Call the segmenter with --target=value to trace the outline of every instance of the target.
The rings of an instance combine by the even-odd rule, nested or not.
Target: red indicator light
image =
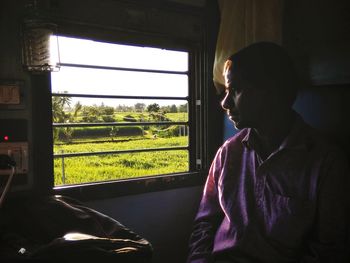
[[[4,137],[4,141],[8,141],[9,140],[9,136],[5,135]]]

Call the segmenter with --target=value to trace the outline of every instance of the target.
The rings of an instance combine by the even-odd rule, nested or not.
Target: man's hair
[[[267,88],[271,89],[275,92],[281,93],[286,100],[291,104],[294,102],[296,96],[298,84],[298,77],[292,61],[286,51],[280,46],[271,42],[257,42],[242,49],[229,57],[224,66],[224,75],[229,71],[232,76],[237,75],[241,80],[249,82],[254,88]]]

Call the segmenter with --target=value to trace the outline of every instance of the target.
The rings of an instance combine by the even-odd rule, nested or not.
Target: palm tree
[[[63,123],[69,118],[69,114],[68,114],[63,110],[68,106],[69,108],[71,101],[71,97],[67,96],[53,96],[52,99],[52,114],[53,122],[56,123]]]
[[[69,107],[71,102],[71,97],[67,96],[53,96],[52,99],[52,119],[53,123],[66,123],[72,121],[72,114],[70,113],[65,112],[65,108]],[[61,129],[65,136],[68,141],[71,137],[73,132],[72,128],[68,127],[64,127],[66,128],[61,128]],[[57,140],[59,135],[59,130],[58,128],[54,128],[54,135],[53,133],[54,140]],[[73,116],[76,117],[77,113],[78,113],[79,107],[76,107],[75,111]],[[66,93],[68,92],[63,92]],[[81,109],[81,104],[80,107]]]

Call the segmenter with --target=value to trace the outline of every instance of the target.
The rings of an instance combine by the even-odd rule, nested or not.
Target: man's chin
[[[244,128],[245,128],[240,121],[236,121],[232,120],[231,121],[233,124],[235,129],[240,130]]]

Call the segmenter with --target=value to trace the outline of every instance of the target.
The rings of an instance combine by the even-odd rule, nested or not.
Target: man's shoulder
[[[241,146],[242,145],[242,141],[247,137],[250,131],[250,129],[248,128],[244,128],[236,133],[236,134],[229,138],[223,143],[222,148],[228,148],[232,147]]]
[[[302,128],[300,132],[300,137],[303,141],[305,143],[306,147],[310,152],[314,153],[318,153],[318,155],[328,155],[331,153],[342,155],[346,154],[342,146],[342,141],[335,135],[323,130],[315,128],[307,124],[305,124]]]

